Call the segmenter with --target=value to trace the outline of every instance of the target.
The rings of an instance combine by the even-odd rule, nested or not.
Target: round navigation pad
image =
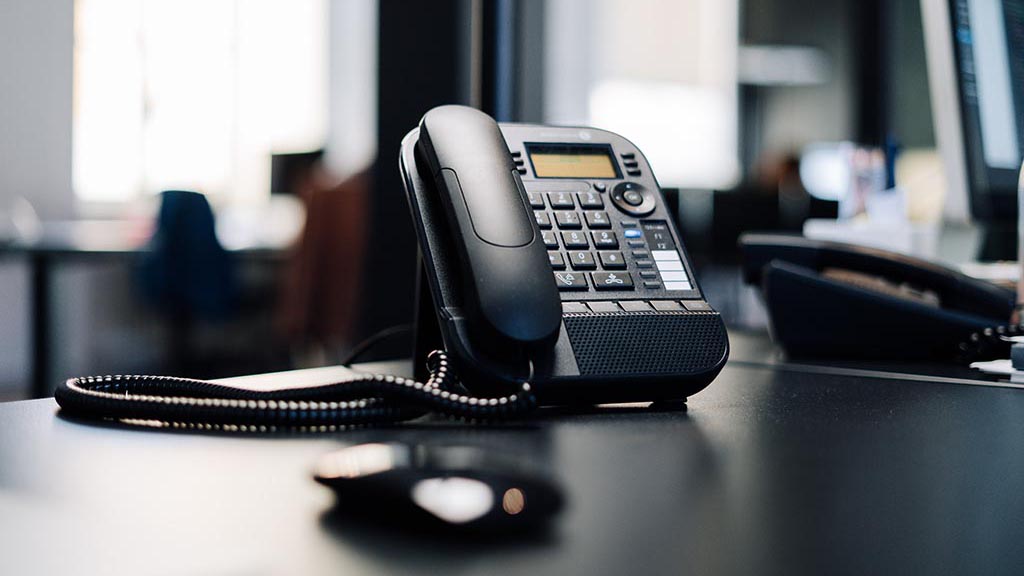
[[[634,182],[624,182],[615,186],[612,191],[610,196],[613,204],[621,211],[632,216],[644,216],[651,213],[655,209],[656,205],[655,195],[643,186]]]

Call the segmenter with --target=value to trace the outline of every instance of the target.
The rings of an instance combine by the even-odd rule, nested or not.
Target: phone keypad
[[[582,190],[529,191],[528,197],[549,256],[549,261],[559,290],[577,292],[627,292],[642,298],[652,292],[663,294],[667,291],[687,291],[693,288],[667,222],[663,220],[638,219],[608,208],[601,188]],[[600,311],[671,311],[683,308],[679,301],[657,301],[629,300],[616,303],[609,302],[599,305]]]

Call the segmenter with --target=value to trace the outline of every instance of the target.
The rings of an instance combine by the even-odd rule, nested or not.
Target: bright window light
[[[227,201],[256,202],[269,194],[270,156],[273,152],[303,151],[322,147],[327,134],[327,0],[75,0],[75,79],[73,177],[76,196],[86,202],[123,202],[171,188],[194,189]]]
[[[738,0],[561,0],[547,3],[545,42],[545,121],[558,124],[587,125],[612,130],[633,141],[646,155],[661,184],[668,186],[727,190],[739,179],[737,73],[738,31]]]

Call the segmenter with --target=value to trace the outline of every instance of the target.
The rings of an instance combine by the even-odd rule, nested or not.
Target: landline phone
[[[465,106],[442,106],[426,112],[419,126],[404,137],[398,162],[419,240],[420,258],[416,361],[427,369],[413,378],[356,373],[353,379],[328,386],[256,392],[201,381],[166,377],[115,376],[71,379],[58,388],[56,397],[63,410],[92,417],[245,430],[279,426],[319,428],[401,420],[432,411],[472,418],[496,418],[523,413],[536,406],[682,400],[707,386],[725,365],[730,347],[723,321],[703,297],[670,214],[646,158],[632,143],[613,133],[597,129],[497,123],[486,114]]]
[[[771,324],[772,335],[791,357],[891,360],[969,361],[1009,355],[1008,337],[1023,333],[1022,325],[1008,325],[1017,298],[1014,291],[966,275],[942,265],[896,253],[856,245],[812,240],[797,236],[774,234],[745,234],[740,237],[744,282],[761,287]]]

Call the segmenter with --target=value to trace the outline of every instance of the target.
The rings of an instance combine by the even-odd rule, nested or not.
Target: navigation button
[[[561,290],[588,290],[588,285],[584,273],[564,272],[555,272],[554,274],[557,286]]]
[[[632,290],[634,287],[632,279],[628,272],[594,272],[590,274],[593,284],[597,290]]]

